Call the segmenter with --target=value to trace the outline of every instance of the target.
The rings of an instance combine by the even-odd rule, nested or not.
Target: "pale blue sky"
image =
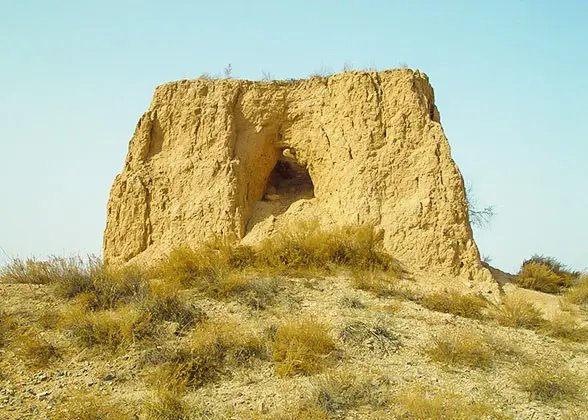
[[[579,270],[588,267],[588,130],[586,126],[588,91],[588,1],[489,1],[228,1],[14,1],[0,0],[0,246],[9,257],[45,256],[49,254],[100,253],[108,192],[114,177],[122,168],[128,144],[139,116],[147,109],[155,86],[168,81],[219,73],[231,62],[235,78],[260,79],[264,70],[277,78],[302,78],[324,67],[338,73],[346,62],[358,69],[370,67],[385,69],[405,64],[429,74],[452,153],[466,180],[471,182],[481,205],[494,204],[497,215],[488,228],[474,232],[481,252],[500,268],[515,272],[523,259],[536,252],[552,256]],[[1,250],[0,263],[8,258]]]

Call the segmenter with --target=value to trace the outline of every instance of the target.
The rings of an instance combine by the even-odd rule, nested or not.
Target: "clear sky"
[[[302,78],[322,69],[340,72],[346,62],[357,69],[372,67],[382,70],[407,65],[429,74],[444,128],[465,181],[470,181],[481,206],[495,205],[496,216],[488,228],[474,231],[480,250],[499,268],[515,272],[523,259],[535,253],[553,256],[577,270],[588,267],[588,126],[584,125],[588,118],[588,2],[583,0],[555,1],[538,0],[452,1],[299,1],[158,1],[142,0],[60,1],[0,0],[0,263],[14,257],[100,253],[109,187],[122,168],[128,144],[140,115],[147,109],[155,86],[173,80],[198,77],[202,73],[220,74],[230,62],[236,78],[260,79],[264,70],[276,78]]]

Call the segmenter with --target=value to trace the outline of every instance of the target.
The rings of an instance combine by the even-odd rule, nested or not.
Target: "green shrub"
[[[516,278],[516,283],[521,287],[536,290],[547,293],[559,293],[572,285],[578,279],[580,272],[570,271],[554,258],[535,255],[529,259],[524,261],[520,270]]]

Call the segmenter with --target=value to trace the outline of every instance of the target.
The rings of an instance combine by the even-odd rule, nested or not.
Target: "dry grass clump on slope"
[[[60,357],[59,351],[56,346],[51,343],[41,336],[30,331],[28,331],[19,337],[18,344],[18,351],[20,358],[30,365],[35,368],[43,368],[49,365],[53,361]]]
[[[328,230],[320,227],[317,220],[305,221],[281,231],[274,236],[262,242],[256,252],[256,259],[259,267],[266,267],[280,273],[287,272],[292,273],[310,271],[316,273],[330,273],[333,267],[344,267],[360,269],[373,269],[388,270],[392,264],[392,259],[381,250],[381,241],[373,227],[368,225],[339,227]]]
[[[188,420],[191,418],[187,404],[183,400],[181,394],[172,390],[167,389],[164,384],[162,386],[151,393],[148,398],[145,399],[143,406],[143,410],[148,420]]]
[[[576,374],[561,366],[556,367],[539,365],[531,367],[520,371],[514,378],[522,390],[528,392],[531,399],[535,399],[547,402],[551,402],[577,399],[581,395],[581,391],[587,382]]]
[[[440,312],[448,313],[467,318],[481,319],[483,315],[483,311],[487,306],[487,301],[481,297],[472,295],[464,295],[454,291],[449,293],[435,293],[424,297],[420,302],[420,304],[428,309]]]
[[[493,362],[496,355],[496,351],[488,337],[473,329],[455,329],[447,330],[438,336],[434,338],[432,346],[428,349],[428,353],[433,360],[447,365],[464,366],[475,368],[488,368]]]
[[[267,351],[259,335],[241,325],[231,322],[210,322],[204,323],[192,331],[186,344],[177,349],[168,361],[156,368],[151,376],[151,382],[157,389],[163,387],[180,392],[187,388],[196,388],[215,379],[228,368],[246,363],[253,358],[263,358],[267,357]]]
[[[579,305],[584,308],[588,307],[588,275],[584,274],[568,289],[566,291],[564,297],[568,302]]]
[[[419,383],[410,385],[396,393],[395,398],[402,418],[407,418],[421,420],[437,420],[454,419],[458,420],[481,419],[498,419],[503,417],[493,409],[490,405],[476,401],[472,401],[447,389],[437,389]]]
[[[312,319],[294,319],[285,322],[279,326],[273,338],[272,351],[272,356],[276,366],[276,373],[281,376],[289,376],[297,374],[311,375],[321,371],[332,362],[333,354],[336,349],[335,343],[330,334],[329,328],[324,324]]]
[[[117,403],[106,401],[103,397],[99,397],[85,391],[81,390],[70,396],[65,398],[59,405],[58,411],[50,416],[52,419],[61,420],[101,420],[105,419],[114,420],[128,420],[132,416],[127,412]]]
[[[501,303],[501,304],[491,310],[491,315],[500,325],[518,328],[537,329],[544,325],[545,321],[540,310],[531,302],[518,297],[506,296]]]
[[[588,328],[580,325],[574,317],[562,313],[561,315],[557,316],[548,322],[545,323],[542,329],[544,332],[553,337],[567,341],[578,342],[583,342],[588,341]]]

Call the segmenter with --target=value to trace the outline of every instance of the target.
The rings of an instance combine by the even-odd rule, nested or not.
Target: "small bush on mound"
[[[568,302],[579,305],[585,308],[588,307],[588,275],[584,274],[565,292],[565,298]]]
[[[522,390],[529,393],[531,399],[535,399],[547,402],[551,402],[578,399],[584,386],[582,378],[566,369],[562,367],[556,367],[535,366],[519,372],[514,378]]]
[[[109,310],[93,312],[88,312],[82,305],[72,305],[62,316],[62,324],[67,329],[77,338],[81,345],[88,347],[100,346],[114,350],[122,346],[131,344],[154,334],[153,327],[149,319],[145,314],[132,307],[123,307],[116,310]]]
[[[547,293],[559,293],[572,285],[578,278],[581,273],[567,270],[567,268],[554,258],[535,255],[529,259],[524,261],[520,270],[516,278],[517,285],[525,288],[532,289]]]
[[[508,296],[503,299],[501,304],[491,310],[491,315],[500,325],[518,328],[537,329],[544,325],[545,321],[540,310],[531,302],[530,302],[518,297]]]
[[[320,227],[317,220],[302,222],[289,228],[262,242],[256,252],[256,258],[259,266],[271,268],[279,272],[313,271],[322,273],[330,272],[332,266],[349,267],[360,269],[377,269],[386,270],[391,267],[391,258],[381,251],[380,242],[372,226],[348,226],[326,230]]]
[[[462,317],[478,319],[482,318],[483,311],[487,306],[487,301],[479,296],[469,295],[465,295],[455,292],[451,292],[449,293],[437,293],[425,296],[421,301],[421,305],[431,310],[457,315]]]
[[[487,418],[499,419],[504,417],[495,411],[490,405],[474,401],[470,401],[464,397],[447,389],[435,389],[418,383],[411,385],[396,393],[395,397],[402,418],[407,418],[419,420],[437,420],[454,419],[458,420],[481,419],[489,419]]]
[[[311,375],[320,372],[329,362],[329,358],[336,348],[334,341],[331,337],[327,326],[313,319],[290,320],[279,326],[273,338],[272,353],[273,359],[276,363],[276,372],[281,376],[290,376],[298,374]]]
[[[474,368],[487,368],[492,364],[495,354],[493,347],[485,336],[474,330],[470,329],[466,330],[449,330],[434,339],[433,346],[427,351],[433,360],[447,365],[466,366]]]
[[[247,362],[254,357],[263,358],[266,354],[265,348],[259,336],[240,325],[233,323],[207,322],[192,332],[187,344],[176,351],[172,356],[169,361],[158,368],[153,375],[151,382],[158,387],[163,386],[179,392],[186,387],[199,387],[215,378],[222,373],[223,369],[231,365],[239,365]]]

